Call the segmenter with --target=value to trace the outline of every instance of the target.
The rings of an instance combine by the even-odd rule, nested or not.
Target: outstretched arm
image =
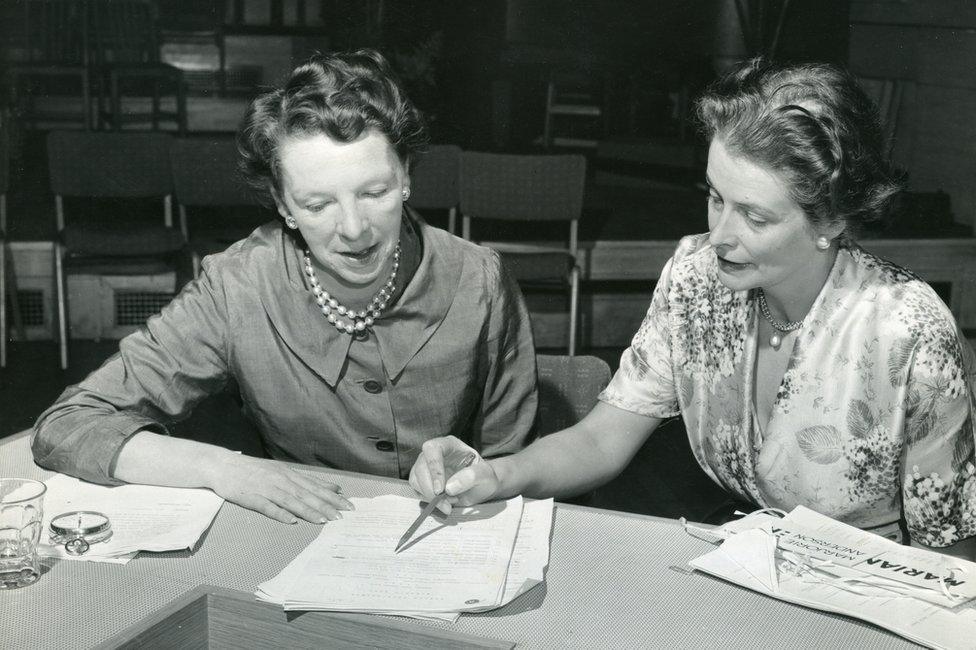
[[[661,420],[637,414],[600,402],[583,420],[567,429],[541,438],[519,453],[491,460],[480,460],[452,475],[451,470],[470,449],[455,437],[438,438],[425,443],[423,451],[411,471],[410,484],[427,499],[445,490],[452,497],[444,503],[443,511],[449,512],[451,504],[469,505],[491,499],[504,498],[518,494],[530,497],[565,497],[581,493],[607,482],[623,470]]]

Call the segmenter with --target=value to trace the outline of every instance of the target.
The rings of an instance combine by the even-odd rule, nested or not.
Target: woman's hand
[[[322,523],[340,518],[340,511],[354,509],[353,505],[340,494],[341,488],[336,484],[311,476],[307,476],[278,461],[233,454],[222,457],[220,464],[212,467],[209,487],[226,500],[246,508],[254,510],[283,523],[297,523],[296,516],[312,523]]]
[[[409,484],[426,499],[431,500],[434,496],[446,491],[449,496],[437,506],[446,515],[451,512],[453,505],[471,505],[491,499],[497,493],[499,486],[498,478],[490,462],[481,458],[474,449],[452,435],[426,441],[422,447],[422,452],[411,469]],[[470,454],[474,454],[475,459],[469,466],[463,467],[463,460]]]

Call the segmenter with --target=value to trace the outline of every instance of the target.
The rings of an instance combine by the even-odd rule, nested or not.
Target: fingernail
[[[442,481],[437,480],[433,482],[433,490],[435,494],[438,494],[444,490],[443,486],[441,482]]]
[[[449,494],[453,491],[458,489],[460,487],[458,481],[452,479],[447,482],[445,489]]]
[[[298,522],[298,520],[294,518],[292,518],[289,523],[292,524],[297,524]]]
[[[325,524],[327,521],[327,519],[323,517],[322,517],[318,519],[317,523],[321,524]]]

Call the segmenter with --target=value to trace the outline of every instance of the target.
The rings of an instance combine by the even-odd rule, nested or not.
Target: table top
[[[412,623],[514,642],[525,648],[610,648],[614,647],[725,648],[846,647],[890,649],[916,646],[881,629],[865,623],[788,604],[687,569],[687,562],[713,548],[710,544],[688,535],[677,521],[562,504],[556,506],[547,581],[502,608],[483,613],[462,615],[455,624],[420,621]],[[41,579],[31,587],[0,592],[0,648],[88,648],[104,641],[204,584],[250,593],[281,570],[316,537],[321,527],[310,524],[285,525],[227,502],[193,551],[141,554],[126,565],[46,559]],[[332,476],[347,496],[412,495],[404,481],[318,468],[303,468]],[[17,476],[44,480],[53,474],[32,463],[27,434],[19,434],[0,442],[0,477]]]

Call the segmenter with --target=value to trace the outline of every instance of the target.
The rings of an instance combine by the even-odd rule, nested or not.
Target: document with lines
[[[343,512],[343,518],[326,524],[318,537],[276,577],[258,587],[257,598],[282,605],[286,610],[326,610],[393,614],[453,620],[459,612],[488,610],[502,605],[543,580],[548,557],[548,543],[552,517],[552,500],[523,503],[521,496],[501,502],[456,509],[449,517],[432,517],[425,521],[409,544],[398,553],[393,552],[400,534],[416,518],[421,506],[419,500],[389,495],[370,499],[351,498],[357,510]]]

